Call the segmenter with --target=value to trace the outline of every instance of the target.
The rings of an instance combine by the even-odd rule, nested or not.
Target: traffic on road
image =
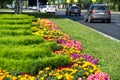
[[[89,23],[84,21],[84,15],[86,11],[87,10],[81,10],[81,16],[77,16],[73,15],[69,16],[68,14],[66,17],[65,12],[65,10],[61,9],[63,10],[58,10],[56,14],[57,15],[62,16],[62,17],[71,19],[75,21],[79,22],[79,23],[84,25],[101,33],[111,38],[119,41],[120,39],[120,12],[111,12],[111,22],[110,23],[106,23],[102,22],[99,20],[93,21],[95,22]]]

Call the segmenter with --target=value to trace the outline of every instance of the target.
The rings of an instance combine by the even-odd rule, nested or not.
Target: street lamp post
[[[37,0],[37,12],[39,12],[39,0]]]

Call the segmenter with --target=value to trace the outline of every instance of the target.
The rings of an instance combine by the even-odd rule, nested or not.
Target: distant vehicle
[[[55,14],[57,10],[57,7],[54,5],[44,5],[40,7],[40,12],[47,13],[51,13]]]
[[[87,21],[91,23],[92,22],[94,21],[92,20],[102,20],[103,22],[107,21],[109,24],[111,21],[111,13],[107,5],[103,4],[92,4],[85,13],[84,16],[84,21],[87,22]]]
[[[81,15],[81,8],[78,6],[70,6],[66,8],[66,12],[65,13],[66,15],[70,15],[71,17],[71,14],[75,14],[77,17],[77,13],[80,17]]]
[[[13,4],[7,4],[7,7],[10,9],[14,9],[14,8]]]

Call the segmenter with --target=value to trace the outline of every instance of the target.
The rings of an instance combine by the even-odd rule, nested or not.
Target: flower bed
[[[47,41],[56,41],[58,44],[59,48],[52,51],[56,54],[69,55],[69,59],[71,63],[71,64],[66,66],[64,65],[57,67],[59,68],[52,69],[53,66],[49,66],[44,69],[39,71],[39,72],[36,76],[32,76],[29,74],[23,73],[19,75],[16,77],[9,74],[10,73],[1,69],[0,72],[3,76],[0,76],[1,79],[18,79],[30,80],[28,79],[35,80],[39,79],[42,80],[109,80],[109,76],[105,73],[100,70],[99,67],[96,66],[96,64],[99,60],[89,55],[83,54],[82,51],[82,47],[81,43],[70,38],[68,34],[67,36],[63,31],[58,28],[56,24],[47,19],[38,19],[38,21],[37,22],[33,22],[33,28],[32,26],[33,34],[35,34],[41,36]]]

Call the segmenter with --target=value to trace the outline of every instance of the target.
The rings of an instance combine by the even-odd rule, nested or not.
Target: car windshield
[[[41,6],[41,8],[46,8],[46,6]]]
[[[71,7],[71,9],[81,9],[78,7]]]
[[[106,6],[94,6],[93,9],[96,10],[107,10],[109,8]]]

